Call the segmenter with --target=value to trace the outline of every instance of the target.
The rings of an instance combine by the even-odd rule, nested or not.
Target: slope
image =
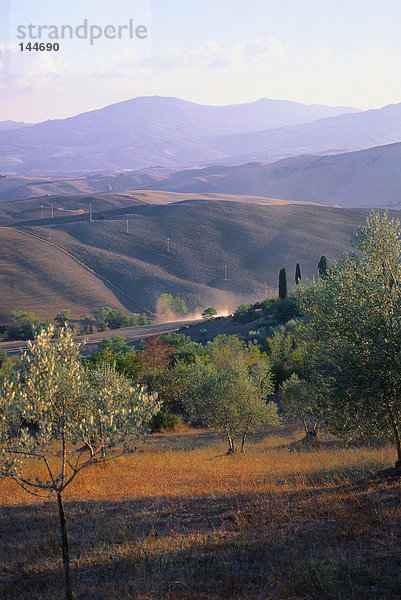
[[[12,310],[34,311],[41,319],[52,319],[61,309],[71,309],[72,317],[77,318],[97,306],[108,305],[122,309],[123,306],[116,296],[99,278],[63,252],[43,241],[34,239],[21,232],[10,229],[0,228],[0,322],[8,321]]]
[[[226,167],[218,166],[201,169],[178,171],[151,187],[178,192],[203,193],[229,193],[262,195],[290,201],[308,201],[330,206],[357,207],[399,207],[401,203],[401,143],[377,147],[362,151],[328,156],[303,156],[286,159],[271,164],[261,163],[251,163],[235,167]]]
[[[193,311],[208,305],[216,305],[220,308],[231,307],[242,301],[263,298],[265,281],[270,293],[276,288],[279,269],[285,266],[288,272],[289,284],[293,288],[293,274],[296,262],[300,262],[304,280],[313,276],[320,256],[324,254],[331,260],[349,249],[352,233],[364,220],[367,213],[363,210],[344,210],[308,205],[278,205],[266,206],[247,203],[192,200],[166,205],[153,205],[133,207],[128,214],[108,220],[31,227],[26,229],[58,244],[82,260],[99,274],[112,282],[153,311],[156,309],[156,300],[162,292],[183,296]],[[227,265],[228,279],[224,280],[224,265]],[[129,233],[126,232],[126,218],[129,222]]]

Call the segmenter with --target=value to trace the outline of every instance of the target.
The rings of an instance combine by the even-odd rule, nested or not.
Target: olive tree
[[[67,328],[61,329],[59,338],[52,342],[53,328],[49,328],[38,334],[35,341],[28,344],[28,350],[22,357],[22,365],[15,381],[5,380],[0,395],[0,416],[3,458],[8,457],[7,461],[3,461],[3,471],[25,490],[37,496],[55,495],[59,513],[66,600],[72,600],[68,535],[62,494],[79,473],[107,451],[108,458],[132,451],[137,437],[146,435],[148,421],[159,409],[157,397],[129,384],[127,380],[109,367],[103,371],[89,373],[84,370],[79,355],[81,345],[74,343],[72,331]],[[27,465],[33,461],[39,462],[36,476],[32,477]]]
[[[279,423],[276,404],[272,402],[267,404],[266,399],[274,390],[269,362],[256,347],[249,348],[235,336],[219,335],[211,345],[209,361],[196,363],[189,372],[189,385],[186,391],[185,406],[191,416],[207,426],[225,432],[228,442],[228,454],[236,453],[236,438],[241,434],[241,451],[244,452],[247,433],[259,424],[274,425]]]
[[[392,440],[397,448],[396,468],[401,468],[401,268],[401,227],[399,221],[390,219],[386,213],[382,215],[372,212],[364,225],[358,230],[354,244],[354,251],[332,266],[325,276],[308,288],[298,291],[298,296],[307,326],[314,331],[313,365],[315,370],[325,383],[327,390],[327,420],[332,431],[344,437],[359,435]]]
[[[312,382],[301,378],[294,372],[290,377],[283,382],[279,390],[282,408],[285,414],[290,417],[299,417],[302,421],[305,432],[305,440],[309,442],[318,438],[324,415],[325,399],[324,388],[316,385],[316,382]]]

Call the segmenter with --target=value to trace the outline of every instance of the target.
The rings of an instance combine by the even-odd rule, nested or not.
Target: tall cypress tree
[[[288,296],[288,292],[287,277],[285,268],[280,269],[279,278],[279,299],[283,300],[287,298]]]
[[[296,285],[299,285],[301,282],[301,272],[299,263],[296,264],[295,277],[295,281]]]
[[[322,256],[319,261],[318,265],[318,269],[320,277],[323,278],[327,277],[328,273],[328,265],[326,256]]]

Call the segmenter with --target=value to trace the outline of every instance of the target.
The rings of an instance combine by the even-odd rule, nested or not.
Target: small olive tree
[[[247,434],[258,425],[278,425],[277,405],[272,402],[266,403],[267,396],[273,392],[274,388],[270,371],[270,364],[266,357],[262,355],[256,347],[249,348],[235,336],[219,335],[210,347],[210,353],[207,362],[199,362],[193,366],[189,374],[190,384],[186,392],[185,406],[190,415],[207,426],[225,432],[228,442],[228,454],[236,453],[236,439],[241,434],[241,451],[243,452]]]
[[[247,434],[254,427],[261,424],[270,425],[278,425],[277,405],[272,402],[266,404],[257,385],[245,371],[236,369],[220,370],[212,365],[205,365],[194,375],[198,382],[190,388],[187,396],[186,407],[192,417],[202,422],[208,427],[222,431],[226,434],[228,442],[228,455],[236,453],[236,439],[241,433],[241,452],[244,452],[244,447]]]
[[[109,366],[106,372],[87,373],[82,366],[79,354],[81,345],[74,343],[72,330],[63,328],[58,339],[52,342],[53,327],[39,333],[34,343],[28,343],[28,350],[22,357],[22,365],[15,381],[5,380],[0,395],[0,417],[2,441],[2,471],[28,492],[38,496],[55,495],[59,513],[66,600],[72,600],[68,535],[62,494],[80,472],[108,450],[108,459],[133,450],[137,437],[146,435],[148,421],[160,409],[156,395],[145,393],[143,389],[132,386]],[[36,477],[30,476],[26,466],[28,461],[35,461],[39,463]]]
[[[281,399],[281,405],[285,414],[290,417],[297,417],[301,418],[305,432],[305,441],[312,441],[318,438],[324,415],[325,398],[323,381],[320,386],[313,384],[309,381],[302,379],[294,372],[290,378],[286,379],[280,387],[279,392]]]

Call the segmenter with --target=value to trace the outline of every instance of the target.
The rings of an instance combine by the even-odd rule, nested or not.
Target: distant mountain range
[[[285,142],[293,126],[297,128],[317,120],[323,120],[345,114],[358,116],[359,110],[351,107],[333,107],[318,105],[305,105],[288,101],[264,99],[248,104],[225,106],[205,106],[173,98],[156,97],[140,97],[66,119],[48,121],[27,127],[0,125],[0,172],[28,175],[56,175],[79,174],[102,171],[113,172],[125,169],[139,169],[156,165],[177,168],[210,164],[214,161],[241,161],[241,156],[248,153],[264,153],[264,160],[272,160],[292,154],[291,145]],[[266,132],[273,130],[273,146],[266,138]],[[283,152],[277,139],[283,137]],[[295,139],[293,144],[300,145],[299,139]]]
[[[17,129],[22,127],[26,127],[32,125],[27,123],[21,122],[17,122],[9,120],[6,121],[0,121],[0,131],[7,131]]]
[[[401,104],[393,104],[380,109],[341,115],[331,118],[321,119],[310,123],[253,133],[222,136],[214,140],[213,149],[229,156],[236,157],[235,161],[240,164],[250,160],[268,160],[279,151],[283,157],[306,154],[340,153],[371,148],[375,146],[401,142]]]

